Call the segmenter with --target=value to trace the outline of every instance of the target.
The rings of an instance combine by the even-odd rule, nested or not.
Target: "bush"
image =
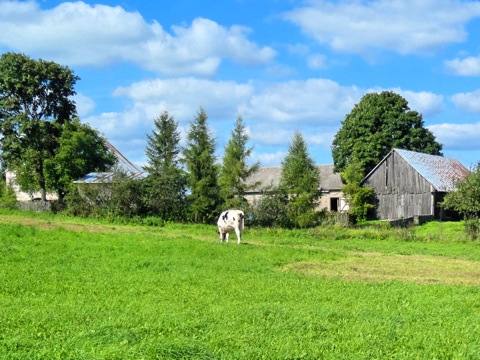
[[[144,197],[143,184],[141,180],[133,180],[127,179],[124,175],[120,174],[114,176],[111,183],[87,184],[82,184],[74,188],[65,198],[67,206],[66,212],[76,216],[113,219],[118,218],[132,218],[136,216],[142,217],[146,216],[146,210],[144,202]]]
[[[7,185],[4,180],[0,180],[0,207],[3,208],[9,209],[13,209],[17,208],[17,202],[15,192],[12,186],[11,185]]]
[[[467,218],[464,222],[465,232],[466,230],[467,235],[471,240],[475,240],[478,238],[479,232],[479,220],[476,216],[471,218]]]
[[[272,193],[264,194],[262,198],[253,205],[251,213],[251,221],[252,225],[266,227],[291,227],[291,223],[287,215],[288,205],[288,199],[286,195],[274,192]]]

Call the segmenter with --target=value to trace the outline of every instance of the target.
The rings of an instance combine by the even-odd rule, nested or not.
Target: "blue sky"
[[[422,113],[425,124],[444,146],[443,153],[472,167],[480,158],[480,2],[453,0],[282,0],[229,0],[95,1],[73,2],[40,0],[28,1],[0,1],[0,52],[22,52],[33,58],[51,60],[71,68],[81,79],[76,86],[76,103],[81,120],[96,128],[131,161],[141,166],[145,161],[146,134],[151,134],[154,119],[166,110],[175,117],[183,136],[201,106],[208,113],[210,130],[217,141],[219,161],[236,117],[243,115],[254,151],[251,161],[260,161],[262,166],[280,165],[295,131],[303,132],[311,155],[318,164],[332,164],[330,144],[345,117],[367,92],[395,91],[408,100],[410,108]]]

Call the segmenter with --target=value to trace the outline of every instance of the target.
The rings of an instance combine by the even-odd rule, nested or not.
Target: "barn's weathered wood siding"
[[[373,188],[377,200],[376,215],[378,219],[397,219],[406,218],[419,215],[435,215],[435,190],[431,184],[400,156],[393,151],[378,166],[365,181],[364,184]]]

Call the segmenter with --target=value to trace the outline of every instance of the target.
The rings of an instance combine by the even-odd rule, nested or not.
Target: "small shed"
[[[445,215],[438,205],[443,200],[446,193],[456,189],[456,182],[463,179],[469,174],[469,170],[458,160],[399,149],[394,149],[363,179],[363,185],[372,187],[376,198],[376,218],[383,220],[395,220],[421,216],[426,216],[437,219],[442,219]]]
[[[325,209],[328,211],[333,211],[340,212],[349,209],[341,190],[343,185],[340,174],[333,172],[334,166],[332,165],[317,165],[320,173],[320,187],[321,197],[317,206],[317,210]],[[247,184],[250,185],[256,184],[256,186],[245,194],[245,197],[250,204],[260,200],[266,190],[270,187],[278,187],[281,177],[282,167],[278,166],[279,167],[263,167],[247,179]]]

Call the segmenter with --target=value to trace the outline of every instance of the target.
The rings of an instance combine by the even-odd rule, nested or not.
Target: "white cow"
[[[244,228],[244,212],[240,210],[228,210],[221,213],[217,223],[218,227],[218,232],[220,235],[220,242],[226,241],[228,244],[228,239],[229,233],[235,231],[239,245],[241,241],[241,235]]]

